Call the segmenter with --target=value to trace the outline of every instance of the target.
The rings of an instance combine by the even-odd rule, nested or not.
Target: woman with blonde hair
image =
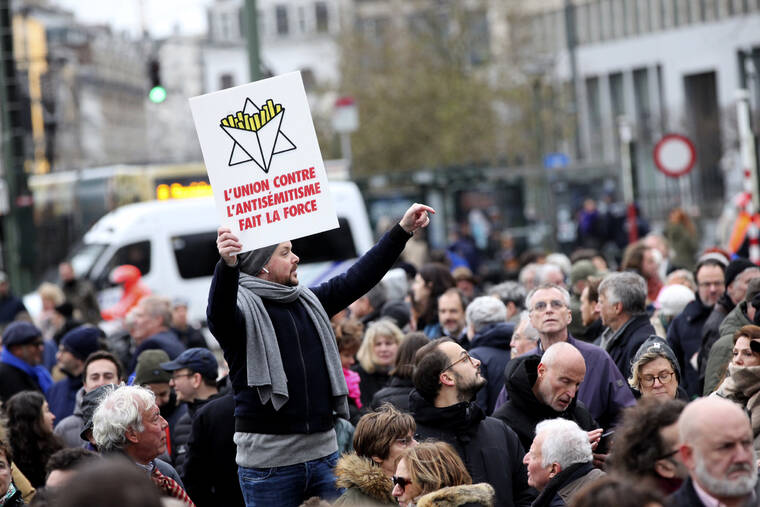
[[[451,445],[444,442],[429,441],[408,449],[402,455],[392,479],[394,486],[392,494],[397,498],[399,505],[408,507],[413,506],[421,507],[445,504],[453,507],[465,505],[480,505],[489,507],[493,505],[494,489],[486,483],[472,485],[472,479],[460,457]]]
[[[370,406],[373,396],[388,383],[391,369],[394,367],[398,349],[404,337],[402,331],[391,321],[387,319],[381,319],[370,324],[366,329],[362,343],[357,353],[358,365],[353,366],[353,370],[359,374],[361,394],[360,398],[362,406]]]

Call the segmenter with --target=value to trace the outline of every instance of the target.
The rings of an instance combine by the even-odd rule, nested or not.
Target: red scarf
[[[161,490],[164,495],[177,499],[185,503],[189,507],[195,507],[195,505],[182,487],[173,479],[162,474],[155,466],[151,475],[151,479],[157,487]]]

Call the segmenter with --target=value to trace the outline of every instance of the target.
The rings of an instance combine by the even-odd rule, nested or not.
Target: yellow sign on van
[[[209,183],[202,181],[193,182],[188,185],[184,185],[180,183],[165,184],[161,184],[156,187],[156,200],[182,199],[204,197],[213,195],[212,189]]]

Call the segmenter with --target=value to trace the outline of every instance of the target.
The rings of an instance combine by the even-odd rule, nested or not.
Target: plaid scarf
[[[151,479],[157,487],[161,490],[164,495],[177,499],[185,503],[189,507],[195,507],[195,505],[182,487],[173,479],[162,474],[155,466],[151,474]]]

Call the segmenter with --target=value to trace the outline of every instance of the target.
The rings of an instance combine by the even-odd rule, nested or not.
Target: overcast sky
[[[89,23],[104,23],[112,25],[116,30],[126,30],[135,35],[139,35],[141,22],[140,7],[141,2],[145,10],[145,17],[150,32],[153,37],[163,37],[172,33],[174,27],[178,26],[181,34],[188,35],[204,33],[206,28],[206,7],[212,0],[141,0],[57,0],[53,0],[54,3],[74,12],[77,19]]]

